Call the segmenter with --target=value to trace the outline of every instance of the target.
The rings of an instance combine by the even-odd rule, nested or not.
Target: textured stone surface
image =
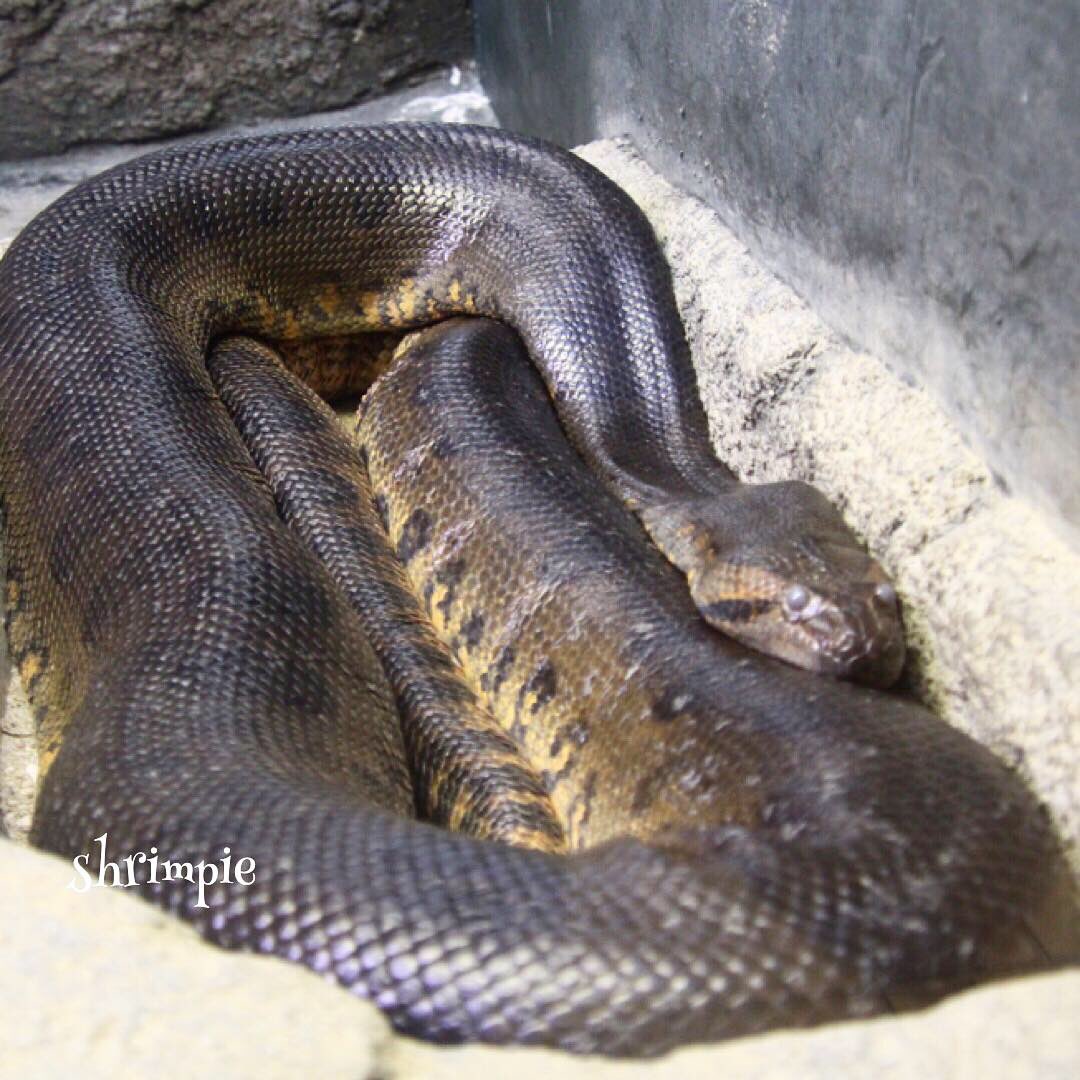
[[[0,707],[0,834],[19,840],[25,840],[32,822],[37,773],[33,719],[18,674],[10,664],[6,636],[0,632],[0,687],[4,692]]]
[[[760,267],[707,207],[671,188],[629,151],[605,142],[583,152],[622,184],[648,212],[669,255],[718,449],[747,480],[805,477],[837,499],[898,580],[917,654],[911,682],[951,720],[1020,765],[1074,843],[1080,838],[1078,658],[1080,562],[1038,515],[1003,494],[926,394],[905,385],[875,359],[847,348],[793,292]],[[1080,971],[985,987],[921,1014],[690,1049],[653,1063],[610,1063],[538,1051],[434,1048],[386,1036],[362,1004],[339,992],[334,1006],[313,974],[271,961],[226,957],[129,897],[67,893],[70,867],[53,858],[0,844],[0,933],[10,927],[0,971],[0,1015],[0,1047],[19,1046],[18,1075],[51,1075],[82,1056],[84,1075],[105,1075],[162,1047],[155,1075],[193,1075],[206,1060],[204,1048],[217,1044],[233,1075],[274,1075],[279,1053],[287,1076],[298,1046],[310,1074],[455,1079],[478,1076],[577,1080],[808,1075],[1073,1077],[1080,1069]],[[4,820],[17,825],[29,817],[28,738],[0,739]],[[29,731],[16,680],[7,676],[9,694],[0,732]],[[84,905],[116,901],[91,918]],[[175,941],[175,956],[163,953],[164,938]],[[189,1069],[184,1040],[193,1040]]]
[[[655,167],[720,210],[755,255],[797,286],[831,324],[903,373],[932,388],[958,425],[1009,487],[1059,513],[1080,538],[1080,488],[1075,477],[1080,452],[1080,289],[1080,222],[1075,195],[1080,163],[1080,102],[1074,74],[1080,66],[1080,7],[1074,0],[998,1],[858,0],[660,0],[632,5],[590,0],[508,4],[497,0],[475,0],[477,56],[482,78],[503,124],[570,144],[629,133]]]
[[[460,61],[471,51],[467,0],[17,0],[0,0],[0,160],[54,152],[79,143],[144,139],[262,117],[289,116],[348,105],[373,92],[439,65]]]

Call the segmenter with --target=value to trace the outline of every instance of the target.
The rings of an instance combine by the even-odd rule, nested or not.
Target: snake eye
[[[898,597],[895,589],[890,583],[879,583],[874,590],[874,595],[877,600],[884,605],[893,605],[897,603]]]
[[[811,597],[808,589],[801,585],[792,585],[785,593],[783,599],[783,605],[786,613],[792,616],[797,615],[805,610],[810,602]]]

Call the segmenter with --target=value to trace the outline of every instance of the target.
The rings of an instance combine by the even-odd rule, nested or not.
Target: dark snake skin
[[[616,548],[667,576],[627,604],[660,605],[673,628],[668,661],[715,707],[692,717],[716,747],[717,775],[736,785],[727,821],[647,839],[614,838],[566,856],[518,849],[420,823],[394,693],[354,611],[324,565],[290,529],[204,366],[208,345],[226,330],[289,338],[424,322],[462,310],[504,314],[544,365],[550,346],[595,357],[544,371],[561,416],[594,464],[653,430],[669,461],[636,455],[623,487],[641,492],[670,472],[698,470],[697,406],[654,348],[613,369],[609,347],[647,327],[658,258],[637,217],[581,164],[526,140],[476,129],[396,127],[297,134],[213,144],[145,158],[76,189],[28,227],[0,264],[0,462],[11,648],[39,718],[43,775],[33,840],[70,857],[107,831],[111,856],[154,848],[174,859],[219,859],[225,846],[256,861],[256,884],[210,888],[206,910],[182,881],[142,888],[219,944],[277,954],[331,975],[384,1010],[399,1028],[433,1039],[541,1043],[583,1051],[650,1054],[681,1043],[871,1011],[960,982],[1070,954],[1078,931],[1070,886],[1053,837],[1033,797],[988,753],[925,712],[888,696],[814,677],[748,652],[705,627],[628,517],[607,501],[589,535],[612,531]],[[592,506],[603,494],[565,446],[529,384],[512,340],[450,329],[432,339],[455,351],[456,378],[430,364],[454,404],[446,423],[473,423],[500,447],[531,430],[565,470],[560,505]],[[593,241],[564,248],[554,224],[566,218]],[[545,500],[560,482],[527,466],[514,482],[534,477]],[[293,411],[293,437],[318,430],[308,408]],[[624,334],[600,333],[596,312],[617,312]],[[558,503],[544,520],[553,540],[568,527]],[[493,405],[492,377],[518,400]],[[603,274],[589,261],[613,250]],[[610,758],[625,744],[613,730]]]

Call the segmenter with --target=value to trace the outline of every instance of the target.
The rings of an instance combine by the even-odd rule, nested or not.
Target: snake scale
[[[1054,837],[1034,797],[993,756],[919,707],[873,690],[803,672],[721,636],[701,618],[780,641],[775,655],[868,682],[888,683],[899,666],[894,597],[825,503],[798,484],[742,488],[712,458],[666,270],[643,218],[624,195],[578,159],[534,141],[483,129],[393,125],[202,143],[136,160],[76,188],[30,224],[0,263],[0,461],[9,641],[37,715],[42,775],[33,841],[72,857],[105,831],[114,852],[158,850],[175,859],[219,859],[225,846],[256,861],[254,885],[211,887],[200,909],[183,881],[142,886],[217,943],[298,960],[376,1002],[399,1028],[431,1039],[534,1043],[621,1054],[653,1054],[684,1042],[865,1013],[977,978],[1076,954],[1076,901]],[[452,320],[420,335],[365,398],[360,429],[366,476],[310,396],[251,335],[271,341],[303,372],[306,340],[422,325],[459,314],[495,316],[518,331],[544,380],[529,367],[517,335],[489,320]],[[756,601],[725,595],[717,565],[754,581]],[[380,554],[363,503],[381,514],[401,565]],[[434,630],[394,616],[423,606]],[[343,565],[349,548],[374,579]],[[444,725],[467,713],[463,734]]]

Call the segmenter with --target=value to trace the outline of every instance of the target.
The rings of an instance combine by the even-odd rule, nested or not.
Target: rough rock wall
[[[366,95],[431,67],[463,59],[470,52],[468,0],[0,0],[0,160],[55,152],[78,143],[143,139],[263,117],[296,115],[351,104]]]

